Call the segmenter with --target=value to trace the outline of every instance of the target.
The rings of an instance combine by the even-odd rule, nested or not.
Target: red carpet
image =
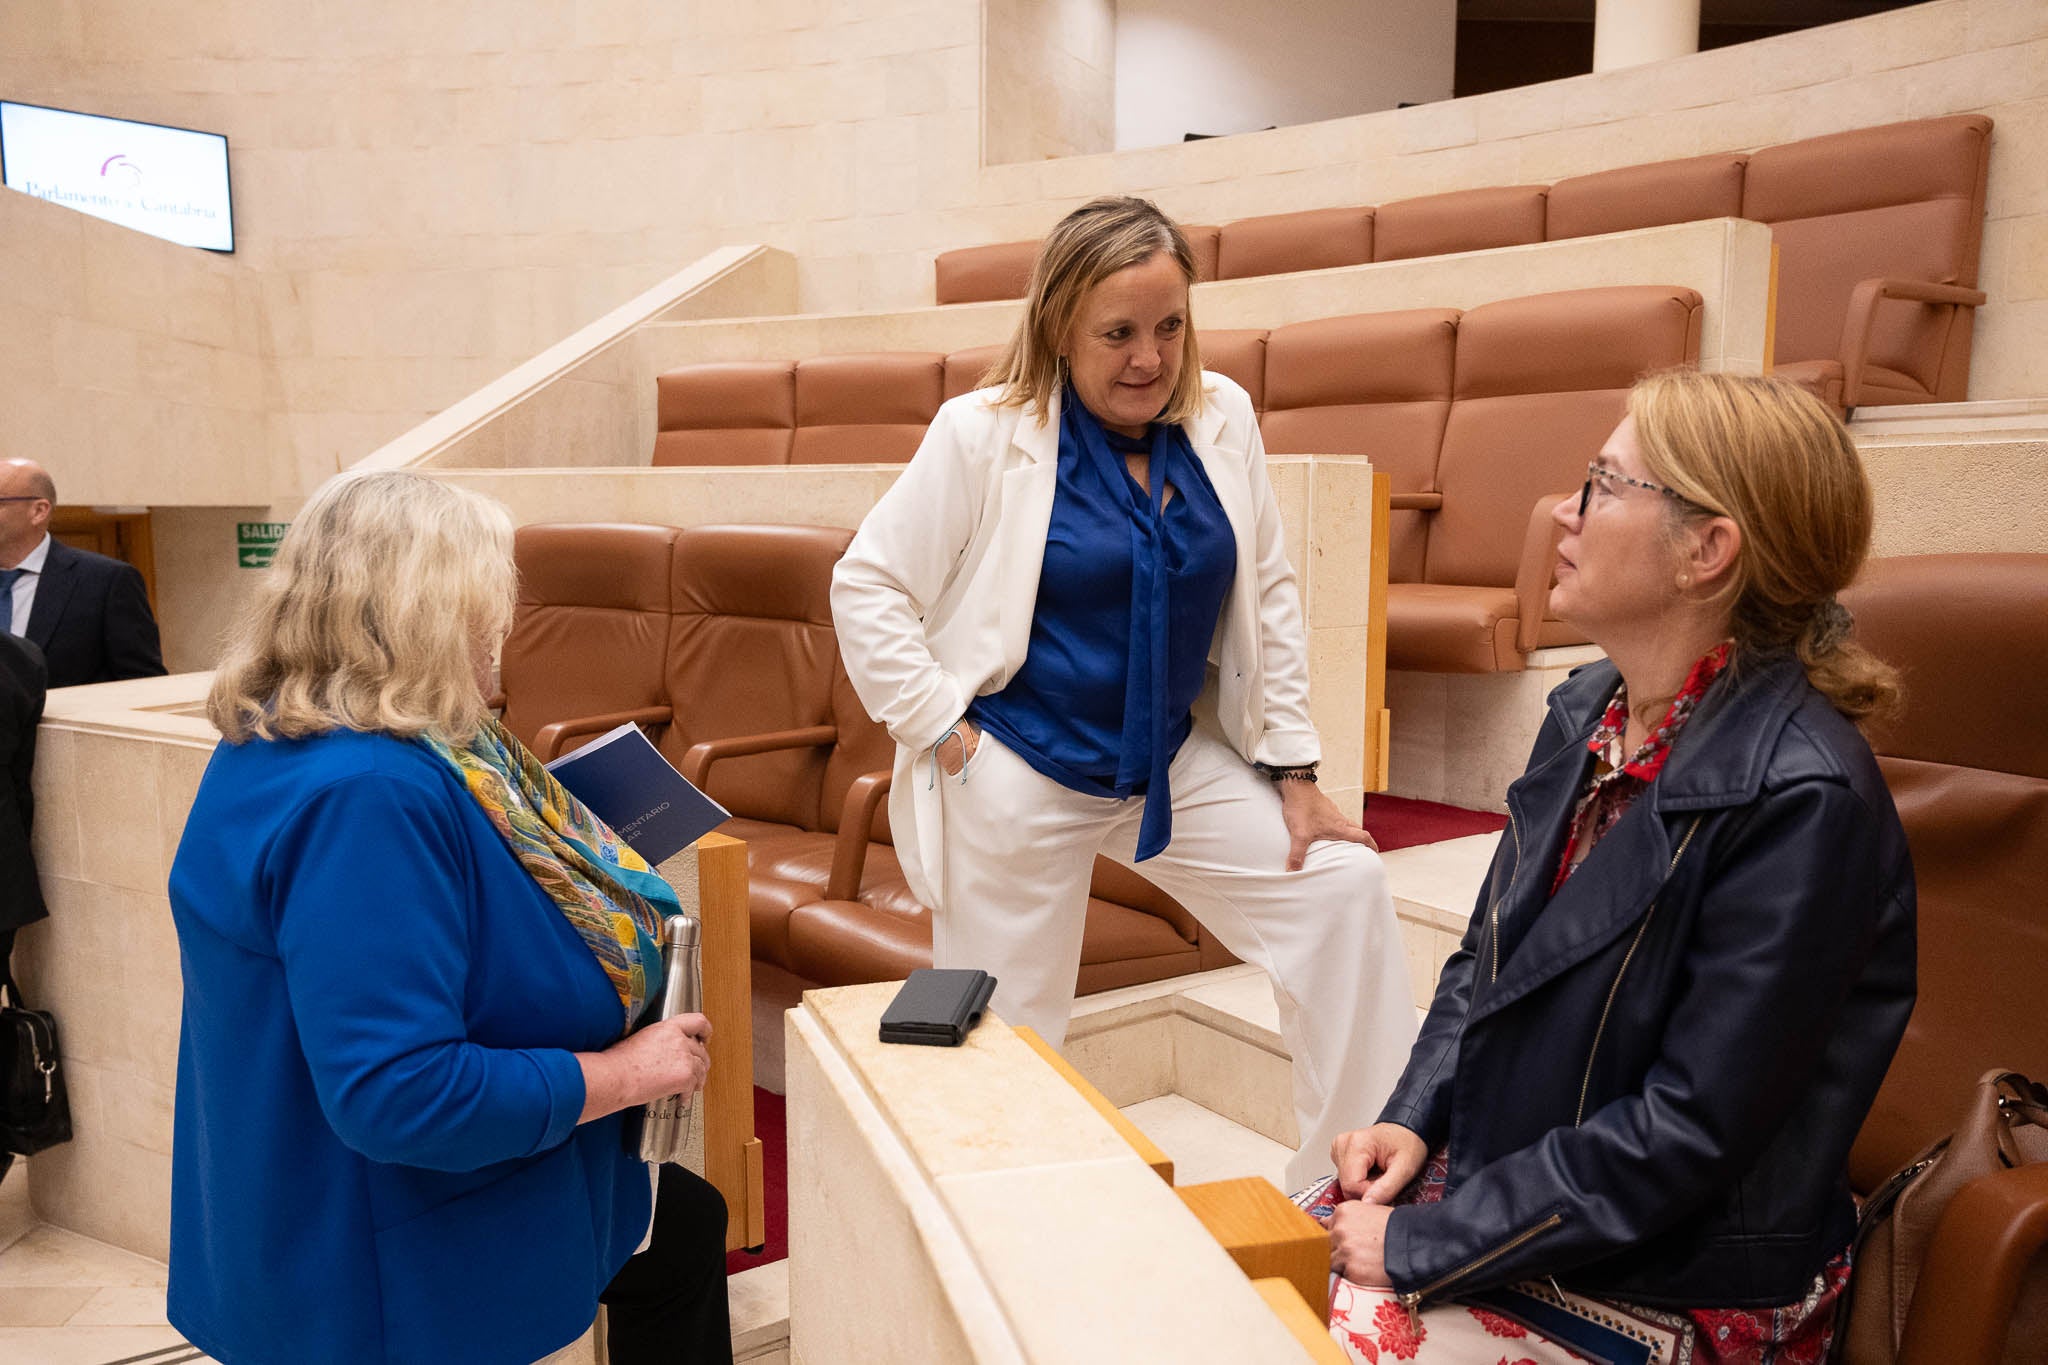
[[[1439,803],[1374,794],[1369,799],[1362,824],[1373,835],[1382,852],[1500,830],[1507,823],[1505,814],[1476,811]]]
[[[1371,798],[1363,823],[1384,851],[1499,830],[1507,823],[1505,815],[1473,811],[1438,803],[1378,795]],[[736,1250],[727,1254],[728,1275],[784,1259],[787,1254],[787,1127],[785,1098],[758,1087],[754,1088],[755,1130],[763,1145],[767,1243],[758,1255]]]
[[[766,1243],[758,1255],[739,1250],[727,1252],[726,1262],[728,1275],[784,1259],[787,1255],[787,1131],[785,1098],[756,1086],[754,1090],[755,1132],[762,1144],[766,1223]]]

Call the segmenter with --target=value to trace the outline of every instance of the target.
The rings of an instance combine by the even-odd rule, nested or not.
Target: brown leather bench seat
[[[518,532],[521,606],[502,666],[508,724],[544,755],[626,720],[648,723],[663,753],[733,814],[726,831],[748,842],[752,955],[820,985],[891,979],[931,960],[930,913],[911,896],[890,841],[884,797],[895,746],[859,703],[839,661],[829,605],[829,578],[852,533],[813,527],[530,526]],[[1700,297],[1690,290],[1643,285],[1536,296],[1468,310],[1410,310],[1215,333],[1209,359],[1255,394],[1268,448],[1284,453],[1363,453],[1393,477],[1398,496],[1388,613],[1391,666],[1468,672],[1520,668],[1528,649],[1577,639],[1541,612],[1552,558],[1547,505],[1579,482],[1638,373],[1697,357]],[[905,460],[922,430],[908,416],[979,379],[991,352],[820,357],[790,364],[790,415],[823,417],[815,441],[800,420],[784,434],[792,450],[811,445],[824,461],[845,458],[846,441],[877,439]],[[1175,902],[1131,870],[1098,859],[1084,932],[1080,988],[1089,992],[1220,966],[1234,960]],[[701,435],[764,430],[667,397],[684,393],[715,408],[721,383],[738,385],[741,417],[754,421],[777,367],[717,365],[663,375],[665,440],[693,421]]]
[[[1435,671],[1484,672],[1519,670],[1530,650],[1584,641],[1543,611],[1552,559],[1549,506],[1582,481],[1584,467],[1622,414],[1626,390],[1640,373],[1697,359],[1702,301],[1692,289],[1620,285],[1509,300],[1469,310],[1422,309],[1318,319],[1272,329],[1221,329],[1200,335],[1203,363],[1239,382],[1251,395],[1268,451],[1284,454],[1363,454],[1389,476],[1394,496],[1389,555],[1389,667]],[[793,377],[791,457],[908,459],[922,430],[908,416],[975,386],[1000,348],[984,346],[947,354],[916,353],[821,357],[785,364]],[[720,385],[732,384],[734,412],[754,413],[765,368],[710,364],[661,375],[660,441],[716,463],[718,434],[745,429],[720,406]],[[831,374],[833,401],[806,400],[807,390]],[[844,701],[834,708],[841,726],[854,725]],[[679,442],[686,426],[708,439]],[[842,783],[825,792],[828,803],[841,799]],[[875,767],[887,766],[886,750],[875,750]],[[831,425],[813,436],[814,419]]]
[[[1232,279],[1565,239],[1717,217],[1739,217],[1770,224],[1780,251],[1776,368],[1838,405],[1959,401],[1966,398],[1973,312],[1986,298],[1977,288],[1991,129],[1987,116],[1964,114],[1884,125],[1763,148],[1616,168],[1542,185],[1483,187],[1363,206],[1264,215],[1197,230],[1216,279]],[[1023,297],[1038,243],[1021,242],[940,252],[935,263],[936,301],[941,304]]]
[[[1422,196],[1379,205],[1375,213],[1373,260],[1388,261],[1528,244],[1544,240],[1546,185],[1477,188]]]
[[[866,894],[854,901],[810,899],[792,909],[787,922],[788,959],[781,964],[802,978],[827,986],[896,979],[932,962],[930,911],[913,899],[898,875],[885,894]],[[1206,953],[1198,937],[1185,937],[1152,912],[1091,895],[1084,925],[1079,992],[1087,994],[1228,965],[1234,959],[1213,943]]]
[[[630,523],[565,527],[528,527],[518,533],[519,590],[513,627],[504,645],[501,666],[504,724],[530,745],[549,743],[542,727],[565,718],[615,712],[653,713],[666,704],[665,670],[670,621],[671,562],[676,529]]]
[[[651,462],[655,466],[906,462],[948,393],[945,354],[933,352],[817,355],[800,361],[710,362],[683,367],[657,377],[657,434]]]
[[[1872,744],[1906,830],[1917,884],[1918,999],[1895,1058],[1850,1156],[1850,1184],[1865,1194],[1959,1123],[1978,1076],[1994,1068],[2022,1070],[2038,1082],[2048,1078],[2048,1011],[2040,1007],[2042,972],[2048,964],[2048,918],[2040,886],[2048,861],[2048,730],[2011,712],[2040,691],[2048,645],[2048,554],[1930,555],[1874,561],[1842,599],[1856,617],[1856,638],[1901,671],[1906,705],[1897,722],[1872,729]],[[1995,1172],[1963,1188],[1934,1227],[1905,1325],[1898,1365],[2033,1359],[2039,1344],[2008,1335],[2014,1291],[2030,1268],[2037,1277],[2048,1232],[2048,1169],[2038,1164]]]
[[[1961,400],[1966,394],[1974,308],[1986,299],[1976,288],[1983,230],[1991,122],[1984,116],[1968,115],[1852,131],[1753,152],[1745,173],[1742,217],[1771,224],[1780,255],[1776,357],[1779,368],[1813,386],[1836,405]]]
[[[943,304],[1000,301],[1026,296],[1039,245],[1035,239],[955,249],[940,254],[935,263],[937,304]],[[1182,229],[1194,257],[1199,281],[1222,278],[1219,274],[1220,230],[1217,226],[1184,224]]]
[[[1421,572],[1409,581],[1390,581],[1388,601],[1388,668],[1457,672],[1514,671],[1533,649],[1584,642],[1584,637],[1544,614],[1555,552],[1550,509],[1585,478],[1585,469],[1625,411],[1626,392],[1640,374],[1697,359],[1701,320],[1701,297],[1690,289],[1632,286],[1541,295],[1489,304],[1464,312],[1458,323],[1455,366],[1431,487],[1442,502],[1428,514]]]
[[[748,843],[751,955],[821,986],[894,979],[931,962],[930,914],[911,894],[890,843],[884,800],[894,743],[862,710],[838,661],[827,596],[830,572],[852,535],[846,530],[783,526],[675,528],[637,525],[539,525],[521,528],[514,543],[522,584],[518,614],[500,666],[506,723],[545,758],[628,719],[645,723],[665,754],[734,815],[720,830]],[[1234,960],[1175,902],[1136,873],[1099,859],[1084,931],[1080,988],[1085,993],[1226,965]]]
[[[834,738],[824,765],[818,819],[812,828],[734,820],[725,831],[750,841],[750,916],[758,938],[755,956],[822,986],[897,979],[932,960],[930,911],[913,897],[889,839],[884,779],[893,762],[894,744],[860,706],[842,670],[835,672],[831,694]],[[1234,960],[1202,932],[1185,910],[1139,875],[1105,859],[1098,859],[1083,935],[1080,988],[1084,993],[1220,966]]]

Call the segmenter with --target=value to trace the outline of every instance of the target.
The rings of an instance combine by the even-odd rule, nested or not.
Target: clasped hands
[[[1393,1200],[1418,1176],[1427,1157],[1427,1146],[1419,1135],[1400,1124],[1384,1123],[1342,1134],[1332,1143],[1332,1155],[1344,1201],[1337,1204],[1326,1224],[1331,1237],[1330,1270],[1355,1284],[1379,1287],[1389,1286],[1385,1262],[1386,1230]]]

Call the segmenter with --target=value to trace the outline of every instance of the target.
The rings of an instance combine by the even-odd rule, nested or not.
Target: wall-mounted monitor
[[[222,252],[234,249],[227,138],[221,135],[0,100],[0,180],[6,187],[175,242]]]

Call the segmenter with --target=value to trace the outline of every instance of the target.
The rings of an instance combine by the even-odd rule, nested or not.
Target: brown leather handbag
[[[2014,1167],[2048,1161],[2048,1089],[2015,1072],[1994,1069],[1981,1077],[1962,1126],[1889,1178],[1864,1205],[1860,1219],[1844,1327],[1838,1334],[1837,1358],[1849,1365],[1889,1365],[1897,1359],[1914,1290],[1937,1223],[1952,1198],[1972,1180]],[[2048,1264],[2035,1264],[2020,1287],[2007,1338],[2004,1365],[2038,1362],[2048,1334]]]

